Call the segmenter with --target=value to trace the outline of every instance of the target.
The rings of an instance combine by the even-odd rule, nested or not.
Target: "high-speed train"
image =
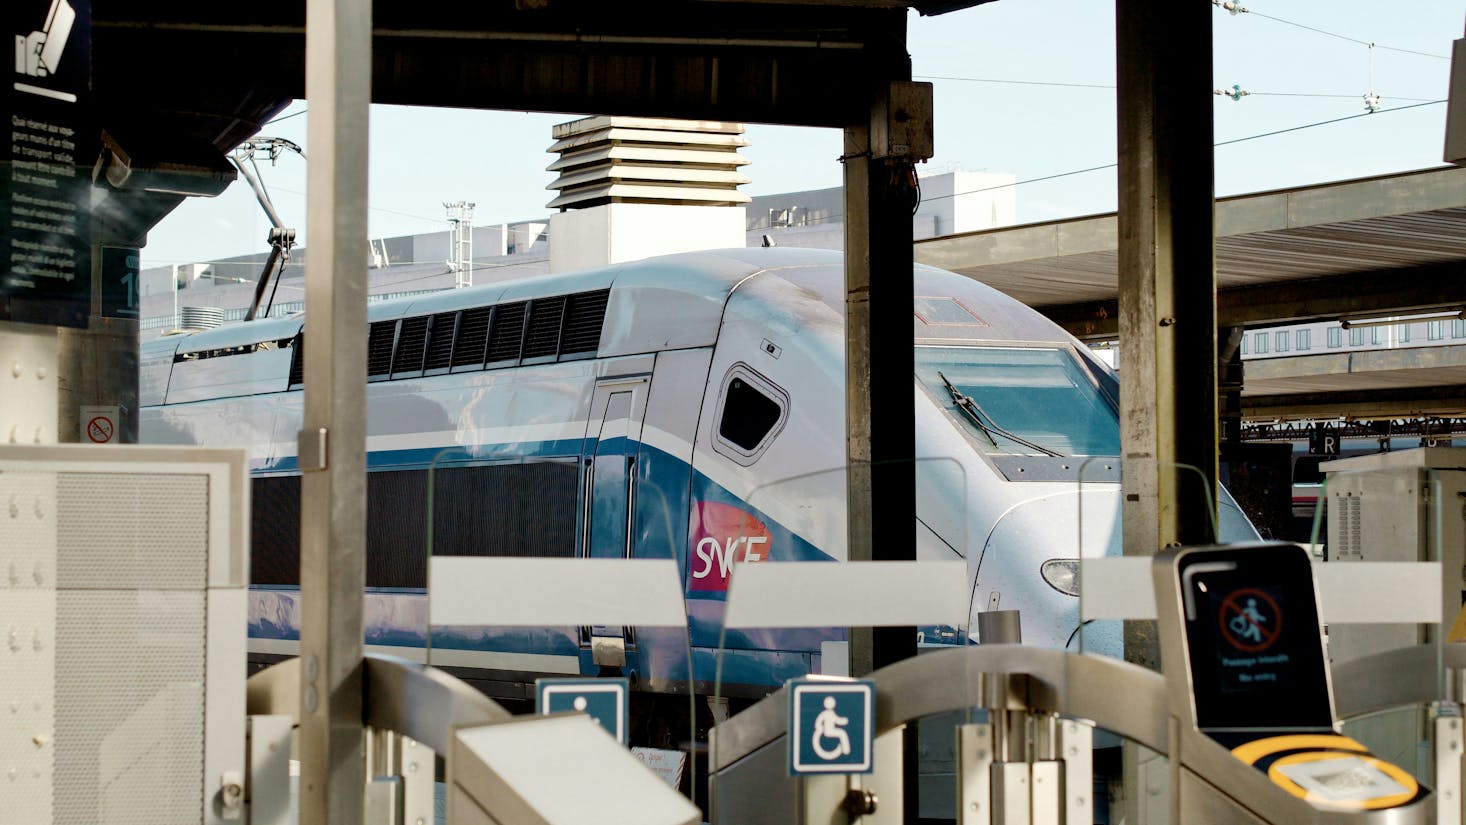
[[[595,269],[385,301],[369,307],[367,643],[406,653],[427,643],[426,573],[430,524],[433,554],[671,558],[681,567],[689,632],[641,628],[431,628],[432,662],[516,680],[531,675],[605,673],[592,639],[613,635],[637,687],[655,692],[712,682],[721,641],[724,693],[753,695],[820,668],[821,643],[842,638],[843,630],[723,631],[720,622],[732,565],[846,558],[843,259],[826,251],[752,248],[675,255]],[[913,537],[919,559],[965,559],[975,609],[1019,609],[1024,642],[1060,648],[1078,644],[1077,559],[1119,553],[1118,389],[1114,373],[1060,328],[1022,304],[964,276],[917,265],[913,311],[918,498]],[[144,345],[141,364],[143,442],[246,447],[253,471],[250,642],[253,655],[294,654],[299,634],[299,480],[295,441],[302,424],[302,315],[161,338]],[[1223,534],[1238,539],[1256,536],[1239,511],[1223,507]],[[960,630],[928,628],[925,642],[956,642]]]

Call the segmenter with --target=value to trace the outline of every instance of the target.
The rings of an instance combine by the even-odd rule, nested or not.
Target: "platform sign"
[[[814,774],[847,774],[870,773],[873,768],[874,713],[875,686],[872,680],[795,679],[787,683],[789,702],[789,775]]]
[[[101,313],[103,317],[135,320],[139,318],[139,286],[140,270],[139,249],[131,247],[101,246]]]
[[[0,6],[0,15],[10,32],[5,40],[12,52],[10,79],[0,86],[0,106],[6,113],[7,139],[0,141],[0,284],[0,320],[80,327],[87,326],[92,288],[91,241],[91,172],[98,155],[97,131],[90,108],[90,0],[8,0]]]
[[[629,682],[623,678],[570,679],[542,678],[536,680],[536,714],[543,715],[566,712],[582,712],[588,714],[623,745],[628,743],[628,726]]]
[[[1325,455],[1336,456],[1340,455],[1340,438],[1338,429],[1330,427],[1317,427],[1309,433],[1309,453],[1315,455]]]

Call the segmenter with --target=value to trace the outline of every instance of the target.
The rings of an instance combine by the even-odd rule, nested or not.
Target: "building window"
[[[1247,337],[1244,334],[1241,339],[1241,354],[1245,356],[1249,351],[1249,346]]]
[[[1311,330],[1306,329],[1296,330],[1295,341],[1295,348],[1300,351],[1311,349]]]
[[[1370,331],[1371,333],[1371,343],[1374,345],[1379,345],[1384,343],[1384,327],[1372,327]]]
[[[1411,325],[1407,324],[1398,325],[1397,332],[1397,341],[1401,343],[1410,342]]]
[[[1427,324],[1427,334],[1428,340],[1440,340],[1443,336],[1443,326],[1441,321],[1429,321]]]
[[[1348,331],[1350,332],[1349,341],[1350,346],[1361,346],[1364,342],[1364,329],[1352,328]]]
[[[1286,331],[1280,331],[1276,333],[1276,350],[1279,352],[1285,352],[1289,350],[1289,333]]]
[[[1452,338],[1466,338],[1466,320],[1460,319],[1454,319],[1452,322]]]
[[[1329,327],[1327,330],[1327,346],[1330,348],[1337,348],[1342,346],[1342,329],[1339,327]]]
[[[1260,354],[1268,352],[1268,334],[1264,332],[1255,333],[1254,340],[1254,348],[1256,353]]]

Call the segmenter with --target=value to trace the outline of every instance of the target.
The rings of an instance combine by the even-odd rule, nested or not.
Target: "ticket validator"
[[[1303,549],[1290,543],[1168,549],[1157,555],[1152,568],[1171,722],[1172,822],[1434,822],[1434,799],[1407,771],[1369,752],[1365,746],[1339,733],[1309,557]]]

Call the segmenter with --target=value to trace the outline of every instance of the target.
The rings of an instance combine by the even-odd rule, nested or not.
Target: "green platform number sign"
[[[628,726],[629,682],[624,678],[572,679],[541,678],[536,681],[536,715],[545,715],[564,712],[584,712],[624,745],[628,743]]]
[[[101,250],[101,315],[105,317],[136,320],[139,316],[140,290],[139,249],[128,247],[113,247],[103,246]]]
[[[840,681],[801,679],[787,682],[789,701],[789,775],[816,774],[847,774],[870,773],[873,768],[873,718],[875,686],[872,680]]]

